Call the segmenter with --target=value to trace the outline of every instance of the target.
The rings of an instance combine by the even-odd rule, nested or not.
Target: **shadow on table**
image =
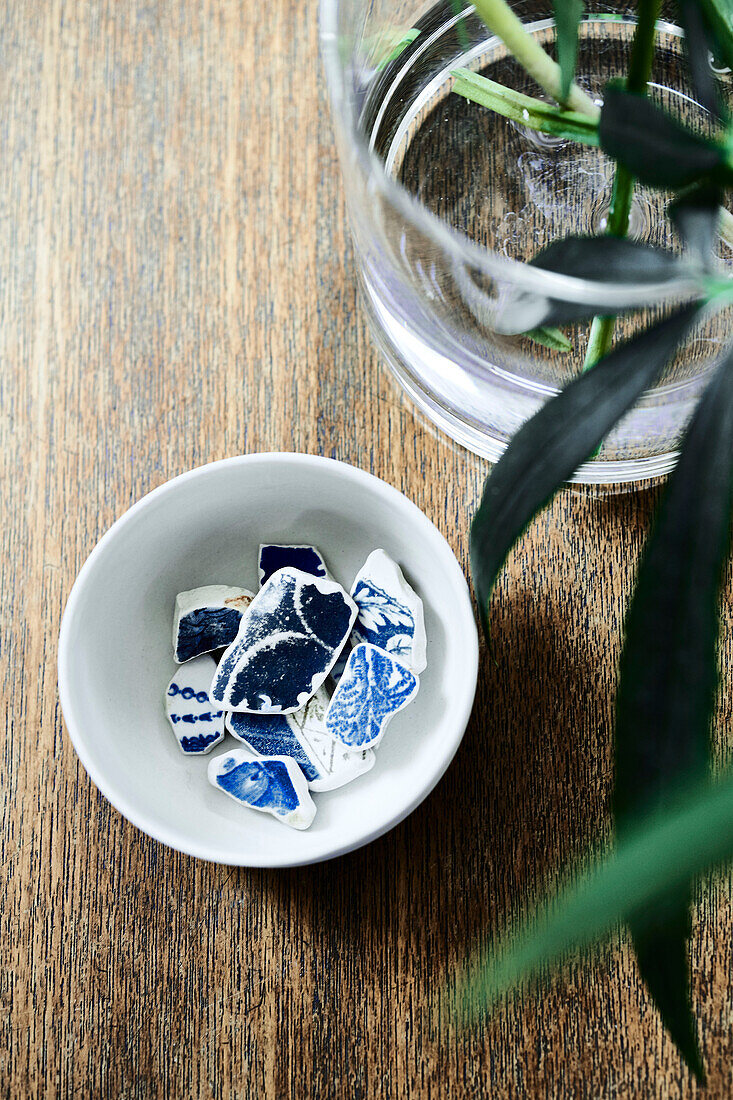
[[[284,872],[263,872],[264,885],[295,905],[316,937],[329,931],[340,952],[399,941],[404,949],[423,955],[430,973],[453,966],[469,948],[505,925],[522,904],[597,833],[606,810],[609,743],[608,683],[586,651],[564,639],[559,613],[535,604],[531,595],[522,592],[510,601],[500,601],[500,613],[495,617],[492,655],[483,646],[477,701],[467,733],[451,768],[428,800],[395,830],[362,850],[327,864]]]
[[[557,569],[551,586],[518,583],[510,597],[499,593],[492,606],[492,651],[483,645],[476,703],[468,730],[452,766],[434,792],[403,824],[367,847],[330,863],[282,872],[238,872],[242,890],[258,884],[296,929],[303,959],[314,958],[326,1001],[350,989],[354,1013],[363,990],[390,986],[397,997],[407,974],[432,1004],[449,976],[480,946],[493,939],[608,829],[615,661],[608,639],[618,636],[618,624],[601,622],[609,605],[583,597],[582,585],[561,586],[568,570]],[[587,536],[589,555],[613,544],[625,563],[643,541],[659,493],[655,491],[587,498],[572,510],[576,546]],[[323,967],[334,970],[325,980]]]

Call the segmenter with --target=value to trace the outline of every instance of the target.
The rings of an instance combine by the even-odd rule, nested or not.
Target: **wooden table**
[[[435,1015],[439,990],[471,949],[500,929],[608,830],[612,702],[623,609],[652,504],[651,493],[610,497],[565,490],[523,538],[498,588],[494,614],[496,662],[483,659],[476,711],[454,766],[429,800],[395,831],[357,854],[314,868],[275,873],[207,865],[166,849],[125,822],[94,789],[75,756],[61,722],[56,686],[56,638],[64,601],[80,565],[106,527],[142,494],[189,467],[243,451],[295,449],[346,459],[404,490],[443,530],[465,565],[467,521],[476,505],[487,465],[441,437],[405,401],[371,345],[360,306],[319,62],[316,0],[132,0],[49,0],[3,5],[0,287],[3,690],[8,731],[2,752],[3,864],[0,1095],[8,1097],[623,1097],[696,1095],[642,988],[625,940],[619,935],[585,962],[570,963],[543,995],[532,990],[481,1027],[461,1034]],[[704,889],[692,950],[696,1002],[713,1097],[733,1095],[730,893],[726,879]],[[732,600],[725,602],[723,665],[731,668]],[[730,726],[730,678],[726,675],[719,729]]]

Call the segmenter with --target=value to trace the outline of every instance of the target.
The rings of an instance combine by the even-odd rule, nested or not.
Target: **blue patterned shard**
[[[228,716],[227,727],[232,735],[249,747],[258,756],[272,755],[289,757],[297,763],[309,781],[320,779],[320,773],[305,751],[292,728],[287,715],[279,714],[254,714],[233,712]]]
[[[269,813],[286,824],[298,829],[307,829],[316,814],[315,806],[309,794],[305,778],[294,761],[281,757],[269,756],[254,760],[246,749],[235,749],[211,761],[208,770],[209,781],[240,804],[259,811]]]
[[[354,628],[355,641],[368,642],[392,654],[414,672],[421,673],[426,666],[426,640],[422,602],[405,579],[400,568],[382,549],[371,553],[354,582],[351,593],[358,607],[358,615]]]
[[[330,672],[330,678],[333,688],[337,686],[344,672],[350,651],[350,649],[347,645],[342,651]]]
[[[351,748],[376,746],[381,739],[391,718],[411,701],[420,686],[417,676],[389,654],[368,643],[360,643],[352,650],[343,675],[331,701],[326,717],[326,730],[333,737]]]
[[[176,653],[176,661],[185,662],[201,654],[229,645],[237,636],[241,615],[237,610],[228,608],[203,608],[191,612],[180,620]]]
[[[307,545],[292,545],[264,544],[260,546],[259,561],[259,576],[261,586],[265,583],[273,573],[285,567],[292,567],[306,573],[321,577],[327,577],[327,572],[324,561],[319,551],[315,547]]]
[[[237,636],[242,615],[253,598],[253,593],[243,589],[219,585],[210,585],[193,590],[179,593],[176,599],[173,635],[174,659],[179,663],[185,663],[198,656],[230,645]]]
[[[181,750],[187,754],[205,754],[224,738],[224,713],[222,709],[212,706],[208,692],[215,665],[214,659],[207,655],[201,655],[178,669],[169,683],[165,699],[166,712],[174,734]]]
[[[184,752],[191,754],[201,754],[205,753],[212,747],[222,739],[215,733],[207,735],[202,734],[197,736],[182,736],[180,739],[180,744]]]
[[[287,567],[272,575],[254,599],[242,620],[238,637],[223,655],[212,685],[212,698],[227,710],[261,713],[287,713],[301,708],[324,681],[350,633],[356,614],[356,606],[340,585],[326,578],[317,578]]]
[[[226,728],[257,756],[275,755],[288,757],[296,762],[307,779],[309,787],[315,791],[332,790],[352,781],[372,767],[375,761],[374,755],[370,749],[349,749],[326,732],[325,717],[329,703],[329,694],[322,686],[302,709],[288,714],[267,715],[231,712],[226,718]]]
[[[217,777],[217,782],[220,787],[238,800],[250,806],[269,809],[281,814],[286,814],[296,809],[298,805],[298,798],[286,766],[281,761],[244,761],[239,764],[232,757],[228,768],[225,760],[222,771]]]

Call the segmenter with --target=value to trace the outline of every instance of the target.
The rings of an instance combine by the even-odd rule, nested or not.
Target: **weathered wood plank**
[[[308,870],[279,873],[211,867],[166,850],[124,822],[93,789],[62,730],[55,683],[56,640],[63,603],[80,564],[109,523],[143,493],[190,466],[242,451],[298,448],[354,461],[400,487],[432,517],[465,563],[467,518],[477,501],[486,465],[438,436],[404,402],[370,344],[358,298],[317,53],[316,4],[169,1],[49,0],[41,5],[3,3],[0,19],[2,142],[0,165],[0,443],[2,643],[0,666],[7,733],[2,752],[3,963],[0,974],[0,1094],[10,1097],[281,1096],[285,1097],[672,1096],[695,1094],[650,1007],[626,948],[614,941],[589,964],[568,966],[545,996],[530,994],[472,1033],[456,1034],[437,1013],[439,990],[471,947],[500,927],[607,827],[612,693],[622,614],[651,503],[649,493],[607,499],[565,491],[523,538],[499,587],[495,611],[495,662],[484,657],[476,713],[456,762],[429,802],[392,833],[354,856]],[[706,894],[693,952],[697,1004],[714,1097],[732,1094],[730,892],[720,884]],[[723,730],[730,720],[731,595],[725,606]]]

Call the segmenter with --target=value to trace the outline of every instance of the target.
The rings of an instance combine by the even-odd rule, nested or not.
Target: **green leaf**
[[[376,63],[376,70],[381,71],[390,63],[398,58],[408,46],[412,44],[421,32],[415,28],[410,28],[393,44],[388,48],[388,52]]]
[[[606,153],[622,164],[639,180],[648,186],[675,189],[708,177],[725,178],[728,173],[726,166],[726,150],[721,146],[689,131],[664,111],[644,97],[626,92],[616,86],[610,85],[606,88],[599,126],[600,144]]]
[[[572,342],[569,339],[559,328],[553,327],[539,327],[522,334],[537,343],[554,350],[565,353],[571,352],[573,348]]]
[[[724,116],[715,76],[709,62],[710,44],[704,15],[698,0],[677,0],[685,36],[685,43],[692,87],[697,101],[718,120]]]
[[[516,433],[485,483],[481,504],[473,520],[470,537],[471,568],[484,629],[488,621],[488,606],[493,584],[510,549],[534,515],[569,476],[594,452],[612,426],[654,381],[692,325],[699,307],[692,303],[610,352],[592,371],[578,377],[551,399]]]
[[[700,4],[714,40],[714,55],[728,67],[733,68],[733,0],[700,0]]]
[[[589,282],[636,286],[670,283],[670,292],[675,283],[690,278],[690,268],[674,253],[637,241],[607,236],[587,237],[569,236],[554,242],[533,258],[530,265],[552,272],[584,279]],[[505,334],[523,333],[528,327],[555,326],[589,318],[598,312],[598,306],[566,300],[552,299],[527,291],[516,291],[507,298],[495,323],[496,330]],[[642,300],[638,306],[629,308],[640,308],[645,304]]]
[[[708,272],[712,270],[716,244],[719,233],[721,194],[718,188],[705,184],[697,185],[679,197],[670,205],[668,213],[677,231],[688,248],[691,255],[703,270]]]
[[[457,69],[450,72],[454,79],[453,92],[521,125],[568,140],[574,140],[590,146],[597,146],[599,142],[597,122],[580,113],[561,109],[551,104],[516,91],[467,69]]]
[[[569,950],[586,946],[635,914],[651,913],[656,900],[667,891],[682,887],[694,877],[733,858],[733,776],[727,776],[721,781],[692,788],[673,810],[662,810],[650,815],[618,843],[615,850],[583,872],[552,901],[541,906],[501,940],[487,956],[477,962],[459,989],[459,1001],[470,1016],[482,1008],[490,1008],[503,994],[533,975],[544,974],[550,965],[561,961]]]
[[[557,57],[561,75],[561,103],[566,101],[575,76],[578,48],[578,26],[583,16],[584,8],[583,0],[553,0],[553,5],[556,28],[557,48]]]
[[[678,256],[672,252],[640,241],[610,236],[569,236],[552,242],[531,260],[532,266],[557,273],[574,276],[590,281],[616,283],[659,283],[686,274]]]
[[[615,807],[618,835],[623,838],[641,814],[674,803],[683,785],[704,778],[709,765],[709,730],[716,697],[719,587],[729,548],[733,485],[733,353],[731,349],[704,393],[684,441],[681,457],[671,477],[639,571],[634,598],[627,618],[617,703]],[[700,1077],[702,1069],[689,1002],[686,944],[690,929],[691,882],[662,898],[657,912],[632,917],[631,926],[641,970],[667,1027],[688,1064]]]

